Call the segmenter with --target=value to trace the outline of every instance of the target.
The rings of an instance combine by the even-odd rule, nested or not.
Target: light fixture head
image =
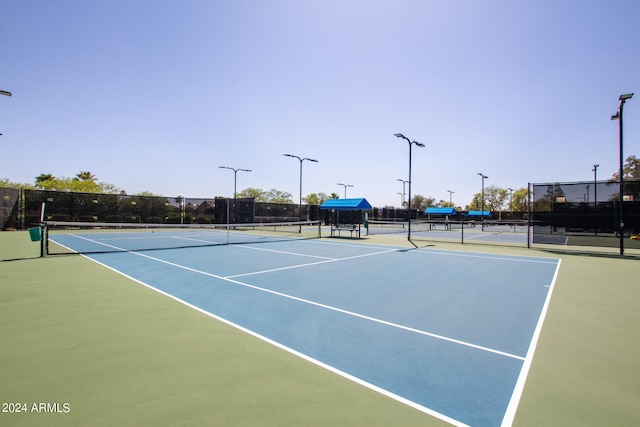
[[[620,101],[624,101],[631,98],[635,94],[633,93],[627,93],[629,94],[624,94],[620,95],[619,99]]]

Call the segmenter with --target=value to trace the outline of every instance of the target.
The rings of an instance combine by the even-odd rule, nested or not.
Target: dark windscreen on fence
[[[533,184],[531,212],[531,218],[533,226],[533,243],[587,246],[606,246],[615,247],[619,245],[621,209],[619,181],[586,181],[582,182]],[[637,243],[627,238],[640,232],[640,179],[629,179],[624,181],[622,212],[624,228],[624,237],[631,247]]]

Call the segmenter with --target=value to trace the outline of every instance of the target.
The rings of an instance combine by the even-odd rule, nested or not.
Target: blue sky
[[[40,173],[71,177],[85,170],[131,194],[147,191],[168,196],[208,197],[233,195],[233,173],[217,166],[252,169],[251,173],[238,173],[238,190],[251,187],[289,191],[297,202],[300,164],[282,153],[317,159],[318,163],[305,162],[303,196],[313,192],[345,194],[339,183],[351,184],[347,197],[366,197],[374,206],[399,205],[402,185],[397,179],[408,179],[408,144],[392,135],[398,131],[427,146],[413,149],[412,193],[447,201],[452,190],[454,203],[464,207],[481,188],[480,171],[489,177],[484,184],[516,189],[534,183],[593,179],[592,164],[600,163],[599,178],[608,178],[618,169],[618,124],[609,120],[618,108],[620,93],[640,92],[640,3],[636,0],[405,0],[372,1],[356,0],[176,0],[4,0],[0,5],[0,89],[12,92],[13,97],[0,97],[0,142],[3,155],[0,178],[31,184]],[[640,155],[640,95],[624,104],[625,155]]]

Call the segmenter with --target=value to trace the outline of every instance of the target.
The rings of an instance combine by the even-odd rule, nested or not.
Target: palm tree
[[[82,171],[76,175],[77,179],[84,181],[95,181],[96,179],[96,177],[88,171]]]
[[[37,184],[41,183],[45,181],[49,181],[54,179],[54,176],[51,174],[41,174],[35,178]]]

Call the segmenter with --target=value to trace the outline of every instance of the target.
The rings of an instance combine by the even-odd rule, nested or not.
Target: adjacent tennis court
[[[481,243],[502,244],[526,247],[530,236],[526,221],[446,221],[442,219],[436,220],[425,220],[411,221],[411,235],[413,240],[422,241],[448,241],[462,243]],[[385,221],[373,220],[368,222],[368,227],[367,231],[369,235],[404,234],[408,232],[409,225],[407,221]]]
[[[163,249],[133,251],[118,245],[134,240],[132,234],[120,235],[115,242],[113,233],[104,236],[96,231],[78,231],[66,234],[64,245],[72,251],[75,240],[83,251],[88,242],[111,248],[108,252],[88,255],[91,259],[160,292],[360,384],[455,425],[497,426],[513,420],[560,264],[556,259],[474,253],[428,249],[405,249],[392,246],[358,244],[329,239],[198,247],[167,250]]]

